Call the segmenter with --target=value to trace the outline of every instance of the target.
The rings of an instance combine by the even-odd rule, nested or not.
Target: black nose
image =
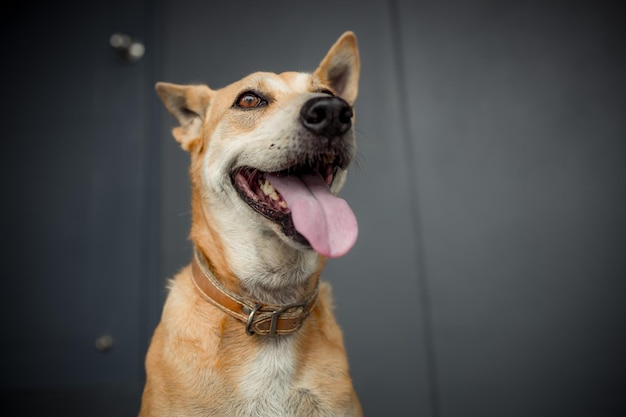
[[[300,113],[301,124],[315,134],[331,137],[340,135],[348,131],[351,126],[351,119],[353,115],[352,109],[346,101],[337,97],[318,97],[308,100],[303,106]]]

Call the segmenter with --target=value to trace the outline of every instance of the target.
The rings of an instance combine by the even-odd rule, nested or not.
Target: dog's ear
[[[352,105],[357,98],[360,67],[359,53],[355,34],[349,31],[340,36],[340,37],[331,48],[314,73],[314,76],[330,87],[341,97]]]
[[[182,148],[188,151],[197,143],[201,140],[201,134],[203,121],[213,92],[207,85],[178,85],[159,81],[156,85],[156,91],[164,103],[166,108],[179,122],[180,126],[173,129],[173,135],[177,141],[181,144]]]

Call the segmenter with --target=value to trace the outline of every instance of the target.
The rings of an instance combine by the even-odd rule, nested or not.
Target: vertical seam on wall
[[[410,124],[410,115],[408,111],[409,105],[406,93],[407,77],[405,70],[404,51],[399,7],[396,0],[389,0],[389,6],[392,42],[392,54],[394,62],[397,83],[396,87],[400,106],[400,127],[405,149],[404,155],[408,173],[410,178],[408,191],[413,234],[416,245],[416,257],[418,296],[422,318],[422,324],[424,331],[424,342],[426,354],[427,377],[430,389],[429,398],[433,417],[441,417],[441,409],[436,356],[433,333],[432,312],[428,279],[426,271],[423,237],[421,226],[422,220],[417,190],[410,185],[417,182],[417,168],[415,164],[415,156]]]
[[[151,1],[145,0],[143,4],[144,10],[144,32],[146,48],[144,77],[144,88],[145,114],[144,119],[143,172],[144,178],[142,182],[143,190],[142,199],[143,203],[142,236],[141,244],[142,248],[141,260],[144,264],[141,283],[142,287],[140,302],[140,329],[139,333],[140,375],[140,381],[145,378],[144,361],[154,328],[160,316],[159,312],[161,307],[159,293],[163,286],[161,270],[159,261],[160,237],[160,168],[161,156],[159,123],[160,117],[159,109],[153,85],[159,74],[161,55],[161,46],[164,40],[158,29],[159,24],[163,17],[163,0]]]

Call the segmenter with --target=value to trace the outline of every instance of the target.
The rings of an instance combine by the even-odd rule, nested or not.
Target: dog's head
[[[353,125],[354,116],[352,107],[357,97],[359,72],[359,57],[354,33],[347,32],[338,39],[313,73],[284,72],[280,74],[257,72],[219,90],[213,90],[205,85],[177,85],[158,82],[156,89],[167,108],[181,124],[173,130],[174,137],[192,156],[191,173],[195,202],[201,209],[194,207],[194,226],[206,220],[214,234],[220,235],[221,245],[227,253],[248,246],[275,245],[275,241],[301,252],[314,250],[327,257],[341,256],[351,248],[356,238],[356,221],[346,203],[335,197],[345,181],[347,169],[355,154],[356,146]]]

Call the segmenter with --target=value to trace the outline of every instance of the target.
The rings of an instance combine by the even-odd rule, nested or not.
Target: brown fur
[[[246,334],[243,323],[227,315],[199,295],[192,282],[191,267],[187,265],[171,282],[161,321],[155,331],[146,359],[147,379],[139,416],[308,416],[362,416],[361,407],[352,385],[341,331],[334,317],[330,285],[320,282],[318,301],[311,314],[295,334],[273,338]],[[212,90],[206,86],[182,86],[160,83],[156,87],[167,108],[182,124],[173,130],[174,137],[191,156],[192,214],[191,239],[198,250],[204,255],[213,274],[230,291],[271,303],[289,303],[301,299],[317,285],[326,259],[306,249],[299,248],[277,236],[274,225],[236,201],[230,185],[213,171],[223,165],[223,154],[236,146],[232,138],[255,134],[267,120],[278,120],[277,110],[270,107],[258,112],[230,112],[234,98],[252,84],[262,91],[271,91],[277,104],[289,103],[324,88],[331,89],[351,104],[356,100],[359,64],[355,38],[352,33],[345,33],[333,46],[314,74],[285,73],[281,74],[255,73],[220,90]],[[269,265],[288,278],[284,285],[268,271],[259,278],[240,276],[250,264]],[[229,231],[230,224],[223,219],[233,203],[248,227]],[[236,250],[238,244],[249,244],[231,240],[242,234],[258,244],[244,253]],[[335,188],[337,192],[346,176],[342,174]],[[265,246],[271,246],[272,252],[263,252]]]

